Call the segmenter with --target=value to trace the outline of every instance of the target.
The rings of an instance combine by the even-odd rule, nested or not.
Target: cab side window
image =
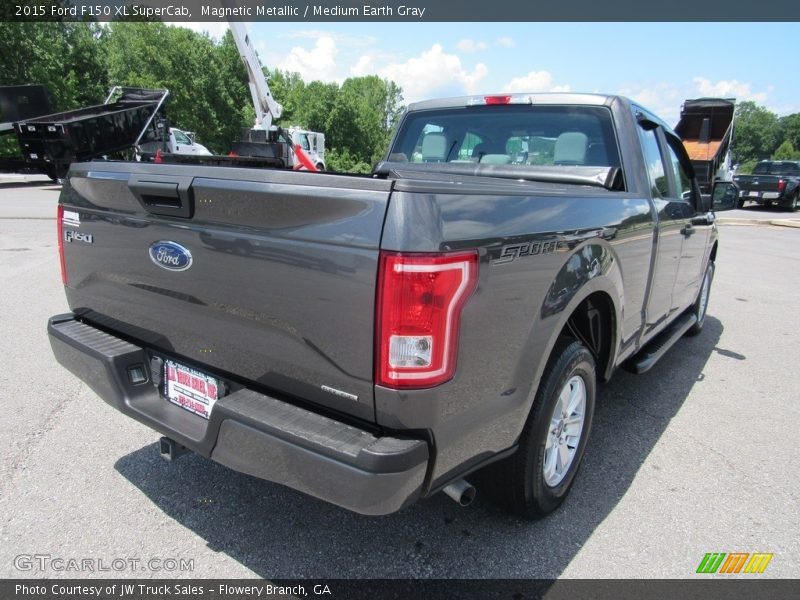
[[[673,168],[675,184],[677,188],[677,197],[688,201],[691,199],[692,189],[691,180],[681,164],[675,152],[671,146],[668,146],[671,168]]]
[[[646,130],[639,127],[639,134],[641,139],[644,156],[653,196],[665,198],[669,196],[669,184],[665,169],[664,163],[658,141],[656,129]]]

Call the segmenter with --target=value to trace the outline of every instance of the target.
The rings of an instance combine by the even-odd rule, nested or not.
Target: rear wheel
[[[595,403],[596,386],[595,363],[593,356],[581,342],[563,338],[557,345],[545,371],[529,417],[522,434],[518,451],[502,466],[505,470],[505,492],[512,511],[527,517],[536,518],[543,517],[557,508],[567,496],[582,459],[590,431]]]
[[[800,189],[793,194],[793,195],[787,207],[788,210],[795,213],[798,209],[800,201],[799,202],[800,194]]]
[[[66,176],[69,166],[57,165],[51,163],[46,165],[45,169],[45,173],[54,183],[61,184]]]

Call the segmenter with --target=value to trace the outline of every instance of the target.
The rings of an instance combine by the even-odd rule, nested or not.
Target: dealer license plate
[[[165,360],[165,394],[167,400],[187,410],[204,418],[209,418],[214,405],[218,398],[219,385],[216,379],[191,368],[170,360]]]

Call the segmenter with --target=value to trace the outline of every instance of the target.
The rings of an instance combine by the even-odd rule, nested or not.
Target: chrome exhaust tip
[[[474,501],[476,494],[476,488],[463,479],[460,479],[443,488],[443,492],[463,507],[469,506]]]

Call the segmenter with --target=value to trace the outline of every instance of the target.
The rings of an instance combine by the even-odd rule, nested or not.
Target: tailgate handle
[[[185,218],[192,218],[194,211],[194,197],[192,187],[193,177],[177,177],[154,175],[132,174],[129,179],[128,184],[130,190],[145,210],[152,214]]]

